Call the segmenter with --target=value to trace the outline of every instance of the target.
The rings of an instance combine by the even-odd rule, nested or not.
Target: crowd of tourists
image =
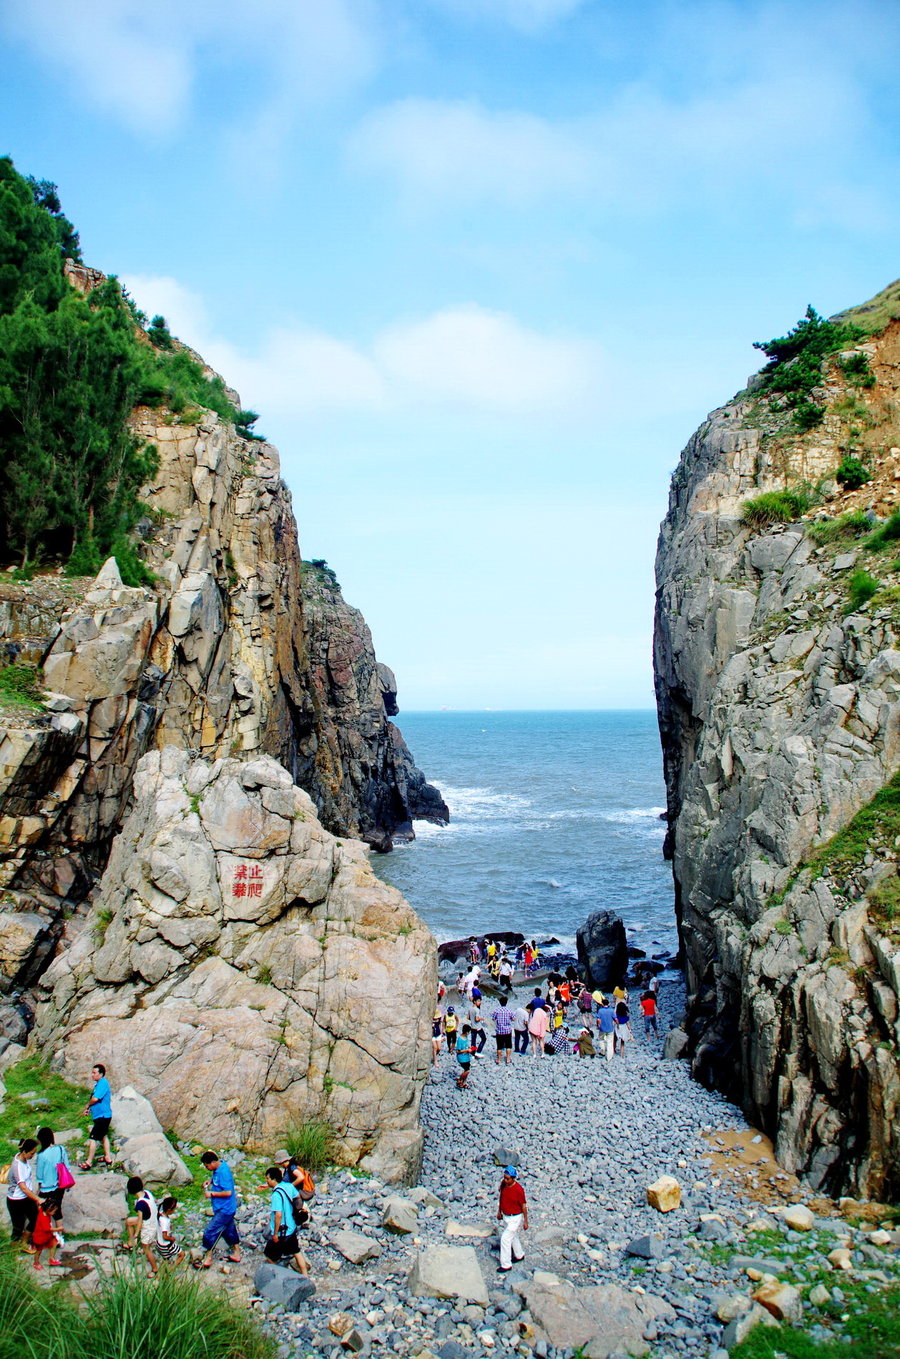
[[[99,1165],[110,1167],[114,1164],[109,1138],[112,1115],[112,1094],[105,1067],[98,1063],[92,1070],[92,1092],[84,1111],[92,1120],[85,1158],[72,1168],[65,1146],[57,1143],[53,1129],[41,1126],[34,1137],[23,1138],[12,1161],[0,1171],[0,1180],[4,1180],[12,1240],[33,1258],[33,1269],[42,1270],[45,1251],[49,1267],[63,1267],[66,1262],[57,1254],[65,1245],[63,1210],[65,1195],[76,1183],[75,1170],[87,1173]],[[298,1234],[311,1220],[308,1205],[316,1190],[311,1174],[285,1149],[279,1149],[265,1173],[265,1189],[270,1195],[269,1231],[262,1251],[268,1260],[287,1264],[303,1275],[309,1274],[309,1264],[301,1248]],[[163,1263],[181,1264],[188,1257],[175,1233],[174,1217],[179,1207],[177,1196],[169,1193],[159,1199],[135,1174],[127,1180],[126,1189],[133,1206],[125,1220],[124,1252],[141,1251],[149,1274],[154,1277]],[[202,1236],[202,1252],[192,1265],[196,1270],[211,1269],[217,1244],[223,1240],[228,1252],[224,1259],[239,1264],[241,1240],[236,1221],[238,1199],[232,1168],[216,1151],[208,1150],[199,1159],[209,1175],[202,1188],[212,1213]],[[104,1157],[97,1162],[97,1151],[102,1148]]]
[[[448,989],[441,983],[432,1022],[432,1065],[437,1067],[444,1045],[459,1065],[458,1088],[466,1089],[473,1059],[484,1057],[490,1031],[494,1041],[493,1053],[495,1064],[511,1064],[515,1053],[541,1058],[567,1055],[582,1058],[602,1057],[609,1061],[624,1056],[632,1039],[632,1001],[623,979],[609,994],[590,988],[573,965],[563,973],[550,971],[543,986],[534,986],[528,999],[515,997],[513,984],[518,970],[527,985],[538,965],[539,951],[534,941],[521,945],[512,957],[502,943],[487,940],[483,947],[476,939],[470,941],[468,970],[459,973],[455,986]],[[645,1035],[658,1033],[658,977],[648,972],[636,998]],[[487,1001],[483,990],[483,969],[490,976],[497,999]]]

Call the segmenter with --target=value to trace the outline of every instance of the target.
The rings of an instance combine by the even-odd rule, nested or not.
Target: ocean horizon
[[[593,911],[609,908],[621,916],[633,942],[650,953],[677,950],[671,869],[663,859],[665,792],[655,709],[448,709],[404,711],[398,721],[419,768],[443,792],[452,820],[446,828],[415,822],[416,840],[372,859],[377,876],[399,888],[440,940],[501,928],[557,939],[574,950],[575,931]]]

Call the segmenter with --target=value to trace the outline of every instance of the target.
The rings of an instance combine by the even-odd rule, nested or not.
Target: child
[[[54,1252],[58,1242],[53,1216],[56,1209],[55,1203],[47,1197],[41,1199],[32,1236],[32,1245],[34,1252],[34,1270],[44,1270],[39,1258],[46,1248],[49,1252],[48,1265],[53,1266],[62,1266],[64,1262],[54,1256]]]
[[[138,1235],[151,1277],[157,1273],[158,1267],[153,1253],[157,1238],[158,1208],[153,1194],[144,1187],[142,1179],[137,1176],[131,1176],[127,1182],[126,1188],[128,1195],[135,1195],[135,1215],[126,1218],[128,1240],[124,1250],[133,1251]]]
[[[644,1033],[646,1034],[652,1029],[653,1033],[658,1033],[657,1024],[657,1004],[655,994],[648,989],[642,995],[639,1002],[644,1022]]]
[[[471,1032],[469,1024],[463,1024],[459,1035],[456,1041],[456,1057],[461,1069],[456,1084],[459,1089],[466,1089],[471,1063],[471,1059],[474,1052],[474,1045],[471,1040]]]
[[[173,1261],[176,1265],[181,1263],[185,1257],[185,1253],[173,1235],[171,1228],[171,1218],[178,1206],[176,1198],[170,1195],[164,1198],[160,1204],[157,1221],[156,1240],[156,1254],[164,1261]]]

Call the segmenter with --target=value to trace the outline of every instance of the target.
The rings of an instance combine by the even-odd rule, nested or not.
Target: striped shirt
[[[511,1033],[514,1021],[514,1017],[512,1012],[507,1006],[499,1006],[492,1012],[492,1017],[495,1027],[496,1034],[501,1035],[507,1035]]]

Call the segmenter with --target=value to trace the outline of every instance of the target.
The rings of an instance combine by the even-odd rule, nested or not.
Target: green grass
[[[802,1329],[757,1327],[745,1341],[729,1351],[732,1359],[822,1359],[900,1359],[900,1287],[892,1286],[875,1295],[866,1294],[862,1284],[854,1284],[842,1275],[839,1281],[845,1296],[842,1314],[850,1313],[849,1319],[841,1327],[841,1334],[817,1344]],[[827,1305],[818,1318],[824,1322],[828,1320],[829,1313]],[[808,1306],[805,1320],[808,1325],[814,1310]],[[836,1275],[830,1274],[825,1280],[834,1282]]]
[[[35,710],[43,710],[42,672],[37,666],[25,664],[12,664],[0,668],[0,701],[10,705]]]
[[[871,480],[871,472],[864,462],[853,454],[843,456],[835,474],[837,482],[849,490],[858,489]]]
[[[819,546],[849,542],[864,536],[870,532],[871,522],[865,511],[859,510],[846,513],[834,519],[823,520],[809,525],[807,530],[811,539]]]
[[[894,545],[900,537],[900,511],[894,511],[887,521],[876,530],[866,539],[865,546],[868,551],[879,551]]]
[[[225,1295],[164,1268],[154,1283],[135,1267],[103,1283],[97,1292],[86,1297],[81,1307],[66,1289],[41,1290],[18,1252],[0,1254],[0,1359],[274,1359],[276,1344],[262,1332],[247,1311],[232,1304]]]
[[[900,930],[900,876],[893,874],[873,887],[867,895],[868,917],[888,934]]]
[[[875,596],[879,588],[879,581],[864,569],[857,569],[851,576],[848,583],[848,601],[850,611],[859,609]]]
[[[878,792],[872,800],[855,815],[849,823],[808,859],[803,867],[811,869],[814,878],[819,876],[827,866],[839,874],[845,874],[862,862],[869,848],[869,840],[873,838],[881,839],[893,845],[894,839],[900,832],[900,774],[897,774]]]
[[[331,1161],[333,1135],[331,1127],[326,1121],[319,1119],[310,1119],[296,1126],[288,1132],[284,1146],[296,1160],[315,1177],[321,1173]]]
[[[884,329],[891,320],[900,318],[900,280],[896,280],[867,302],[841,312],[832,319],[837,322],[848,322],[856,325],[869,334],[875,334]]]
[[[74,1128],[88,1129],[89,1121],[83,1112],[90,1090],[69,1085],[38,1057],[28,1055],[2,1073],[7,1092],[0,1116],[0,1159],[5,1163],[17,1149],[21,1138],[33,1136],[38,1127],[47,1126],[56,1131]],[[49,1101],[48,1105],[35,1108],[21,1096],[30,1092]]]
[[[783,919],[775,922],[775,928],[778,933],[785,936],[795,933],[795,927],[793,923],[787,920]]]
[[[740,519],[745,526],[755,529],[761,529],[775,523],[785,523],[795,521],[812,506],[812,497],[808,492],[797,490],[784,490],[764,493],[758,497],[746,501],[742,507]]]

